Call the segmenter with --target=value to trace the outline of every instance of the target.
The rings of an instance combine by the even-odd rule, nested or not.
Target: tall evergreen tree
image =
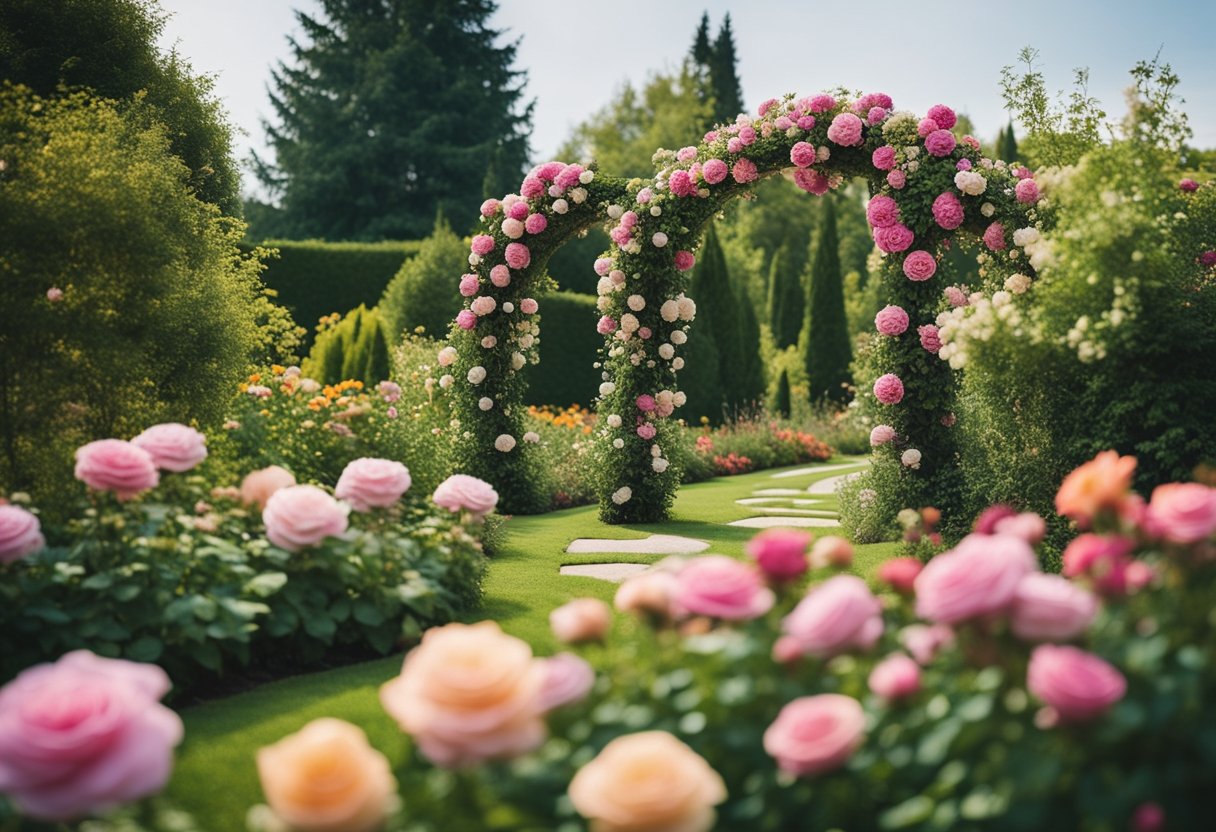
[[[717,382],[719,405],[707,414],[716,421],[720,416],[724,405],[733,406],[737,399],[733,389],[741,369],[739,357],[742,345],[742,338],[739,331],[736,306],[737,298],[731,287],[724,254],[712,224],[707,231],[699,252],[689,292],[697,304],[697,320],[692,329],[702,331],[709,335],[717,351],[719,368]]]
[[[776,415],[782,418],[789,418],[791,411],[791,390],[787,370],[783,369],[779,378],[774,405],[774,411]]]
[[[741,84],[737,70],[737,58],[730,16],[727,12],[713,45],[713,55],[710,65],[710,79],[715,111],[715,117],[718,122],[733,121],[744,109]]]
[[[744,285],[740,285],[737,290],[738,330],[740,340],[738,366],[739,374],[732,382],[732,387],[723,387],[735,395],[737,403],[741,407],[750,409],[763,402],[764,394],[767,384],[764,365],[760,353],[760,329],[754,306]]]
[[[707,70],[712,62],[714,52],[709,33],[710,23],[708,12],[703,12],[690,52],[690,56],[694,64]]]
[[[1012,121],[1000,135],[996,151],[997,158],[1010,163],[1017,161],[1018,148],[1015,134],[1013,128]]]
[[[421,238],[427,234],[437,210],[451,217],[471,217],[486,191],[500,194],[516,186],[526,162],[532,105],[523,105],[524,73],[513,69],[517,44],[495,45],[502,33],[487,26],[497,4],[491,0],[320,0],[321,14],[296,13],[305,38],[291,42],[293,65],[280,64],[274,72],[271,99],[277,123],[266,126],[276,158],[273,164],[255,158],[257,176],[281,200],[284,221],[293,236],[341,239]]]
[[[848,398],[844,386],[850,378],[851,347],[845,310],[834,197],[828,196],[825,201],[819,229],[815,239],[808,282],[808,314],[805,362],[809,383],[809,396],[812,404],[824,400],[840,402]]]
[[[789,249],[784,244],[771,258],[769,280],[768,316],[775,344],[779,350],[796,345],[804,322],[806,293],[799,273],[789,266]]]

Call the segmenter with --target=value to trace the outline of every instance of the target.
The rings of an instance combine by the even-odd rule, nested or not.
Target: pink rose
[[[754,559],[762,572],[771,580],[780,582],[796,579],[807,571],[807,549],[812,536],[805,532],[790,529],[772,528],[761,532],[750,540],[745,547],[747,554]]]
[[[1067,641],[1077,637],[1087,629],[1097,612],[1097,602],[1093,595],[1081,587],[1061,576],[1034,572],[1023,577],[1016,589],[1011,610],[1012,632],[1025,641]]]
[[[674,265],[680,271],[688,271],[694,267],[696,260],[695,255],[688,251],[681,250],[676,252],[674,256]]]
[[[725,162],[719,159],[709,159],[704,164],[702,168],[702,175],[705,181],[709,184],[716,184],[722,182],[728,174],[729,170]]]
[[[518,201],[511,204],[507,210],[508,218],[522,223],[529,213],[529,208],[526,202],[522,201]]]
[[[868,677],[868,686],[874,694],[888,701],[898,700],[915,694],[920,688],[920,668],[916,661],[905,655],[899,653],[890,655],[875,666]]]
[[[0,563],[12,563],[42,550],[45,546],[45,540],[41,532],[39,518],[19,505],[0,505]]]
[[[1013,602],[1017,587],[1023,577],[1037,570],[1038,562],[1033,550],[1020,538],[998,535],[987,536],[974,534],[966,537],[952,550],[935,557],[926,565],[915,581],[917,615],[934,622],[950,624],[992,614],[1005,613]]]
[[[824,535],[815,540],[809,555],[811,567],[815,569],[828,568],[848,568],[852,563],[854,553],[852,545],[846,538],[834,535]]]
[[[538,302],[532,298],[525,298],[520,301],[519,307],[521,312],[525,314],[535,314],[539,309]]]
[[[969,300],[968,296],[962,289],[957,286],[948,286],[943,293],[948,303],[953,307],[963,307],[969,305]]]
[[[599,277],[607,276],[614,266],[613,262],[610,258],[602,257],[596,259],[594,263],[594,271]]]
[[[672,194],[682,197],[686,197],[694,195],[697,189],[694,179],[690,171],[680,169],[673,171],[668,180],[668,187]]]
[[[498,288],[504,288],[510,284],[511,280],[509,269],[506,265],[499,264],[490,269],[490,280],[493,285]],[[473,290],[475,295],[476,289]]]
[[[885,253],[896,253],[901,252],[909,248],[915,238],[914,233],[901,222],[893,225],[874,229],[873,235],[877,246]]]
[[[1133,813],[1130,825],[1131,832],[1163,832],[1166,828],[1166,817],[1164,809],[1156,802],[1147,802],[1139,805]]]
[[[924,138],[926,150],[930,155],[937,157],[944,157],[950,155],[955,149],[957,142],[953,134],[948,129],[937,129]]]
[[[1076,538],[1065,548],[1062,558],[1062,573],[1069,578],[1085,576],[1096,590],[1104,594],[1121,595],[1129,589],[1127,571],[1134,562],[1130,556],[1136,545],[1130,538],[1101,536],[1093,534],[1082,534]]]
[[[496,199],[491,198],[484,200],[480,208],[480,212],[481,216],[488,218],[496,214],[500,207],[500,202]]]
[[[183,472],[191,470],[207,457],[206,437],[197,430],[179,423],[166,423],[150,427],[131,440],[131,444],[141,448],[150,454],[156,467],[163,470],[174,472]]]
[[[1017,516],[1018,512],[1010,506],[1003,504],[998,504],[987,507],[974,521],[973,530],[976,534],[987,535],[997,534],[996,527],[1002,520]]]
[[[65,293],[60,287],[51,287],[46,292],[46,298],[51,303],[59,303],[64,299]]]
[[[637,397],[636,401],[636,405],[641,412],[651,412],[655,410],[656,404],[654,397],[648,394],[642,394]]]
[[[505,255],[506,262],[509,267],[517,270],[527,268],[531,261],[531,257],[530,252],[527,246],[521,243],[509,243],[506,248]]]
[[[1154,489],[1148,507],[1146,526],[1151,533],[1173,543],[1191,544],[1206,540],[1216,529],[1216,489],[1197,483],[1173,483],[1159,486]]]
[[[741,153],[744,147],[744,143],[739,137],[735,136],[727,140],[727,149],[729,153],[736,154]]]
[[[900,190],[904,188],[906,184],[906,174],[901,170],[892,170],[887,174],[886,181],[893,189]]]
[[[744,620],[756,618],[768,612],[775,600],[773,592],[764,586],[757,573],[746,565],[727,556],[712,555],[691,559],[678,574],[674,604],[676,608],[692,614],[727,620]]]
[[[272,494],[267,501],[262,513],[267,538],[278,547],[293,552],[318,544],[327,538],[341,535],[348,527],[349,507],[339,502],[321,488],[311,485],[295,485],[280,489]]]
[[[394,460],[371,458],[360,458],[349,463],[344,469],[335,488],[335,496],[351,505],[356,511],[367,512],[375,508],[386,508],[397,503],[412,484],[411,476],[406,466]]]
[[[872,163],[875,168],[882,171],[890,171],[895,166],[896,154],[895,148],[889,145],[885,145],[876,149],[872,155]]]
[[[559,641],[570,644],[587,641],[602,641],[612,625],[612,611],[605,602],[594,598],[576,598],[552,610],[549,616],[550,626],[554,635]]]
[[[1019,181],[1015,188],[1015,195],[1018,202],[1029,204],[1034,204],[1040,199],[1040,192],[1036,182],[1032,179],[1027,178]]]
[[[521,184],[520,193],[524,198],[533,198],[541,196],[545,193],[545,187],[543,182],[538,178],[534,176],[527,176]]]
[[[833,96],[825,94],[813,96],[808,103],[806,108],[812,112],[822,113],[830,110],[836,108],[836,101]]]
[[[471,297],[477,294],[479,287],[479,280],[477,276],[473,274],[464,274],[459,281],[459,293],[465,297]]]
[[[877,330],[880,334],[888,336],[898,336],[907,330],[909,323],[909,315],[900,306],[888,305],[876,314],[875,323]]]
[[[240,489],[240,499],[246,504],[255,505],[260,509],[264,508],[268,499],[280,489],[296,485],[296,479],[290,472],[279,466],[269,466],[269,467],[251,472],[243,479]]]
[[[872,447],[878,447],[891,441],[895,438],[897,434],[893,427],[884,424],[875,426],[870,433],[870,443]]]
[[[755,129],[749,125],[745,125],[739,129],[738,135],[744,145],[745,146],[749,146],[755,142],[757,135]]]
[[[946,230],[953,230],[961,226],[965,218],[965,213],[962,203],[954,193],[947,191],[939,195],[932,204],[932,213],[935,220],[940,227]]]
[[[883,562],[879,568],[877,575],[879,580],[889,585],[898,592],[906,594],[912,594],[915,580],[924,567],[921,561],[913,557],[898,557]]]
[[[838,694],[822,694],[797,699],[787,704],[765,732],[763,740],[765,751],[774,758],[781,770],[798,777],[808,777],[838,769],[844,765],[864,740],[865,716],[862,707],[855,699]]]
[[[482,517],[494,510],[500,497],[490,484],[478,478],[462,474],[453,474],[437,487],[431,499],[437,505],[453,513],[468,512],[476,517]]]
[[[856,649],[867,650],[875,644],[883,632],[882,606],[861,578],[850,575],[836,575],[812,590],[782,622],[782,631],[799,641],[804,654],[824,659]]]
[[[982,238],[986,246],[993,251],[997,251],[1005,249],[1006,245],[1003,226],[999,223],[995,222],[989,225],[985,231]]]
[[[477,316],[471,309],[463,309],[457,314],[456,321],[457,326],[464,330],[471,330],[477,325]]]
[[[1126,680],[1120,672],[1106,661],[1095,655],[1071,646],[1044,645],[1034,648],[1027,670],[1027,687],[1030,692],[1056,711],[1062,720],[1068,722],[1082,722],[1098,717],[1123,697],[1126,691]]]
[[[939,328],[931,324],[919,326],[917,331],[922,348],[931,353],[936,354],[940,351],[942,345]]]
[[[796,166],[800,168],[806,168],[813,164],[816,160],[816,155],[815,148],[810,144],[804,141],[799,141],[791,148],[790,155],[791,162]]]
[[[647,422],[638,426],[636,430],[637,435],[641,438],[648,441],[654,438],[657,433],[657,428],[652,424]]]
[[[924,665],[930,663],[942,647],[952,644],[955,639],[954,631],[949,627],[939,624],[930,625],[915,624],[904,627],[899,634],[899,641],[909,652],[919,664]]]
[[[758,179],[758,171],[755,163],[746,158],[742,158],[734,163],[731,170],[732,176],[737,183],[744,184]]]
[[[1188,193],[1197,191],[1199,188],[1199,184],[1195,179],[1185,178],[1179,182],[1179,189]]]
[[[830,191],[830,182],[828,178],[816,171],[809,169],[795,169],[794,174],[794,182],[801,189],[814,195],[822,195]]]
[[[925,138],[931,133],[942,128],[933,118],[926,117],[919,122],[918,127],[918,134],[921,138]]]
[[[75,477],[92,489],[114,492],[119,500],[127,500],[158,485],[159,477],[152,455],[145,450],[131,443],[116,439],[105,439],[88,443],[76,450]]]
[[[903,263],[903,272],[908,279],[914,281],[922,281],[930,279],[935,273],[937,268],[937,262],[933,255],[923,250],[917,250],[908,254]]]
[[[1046,534],[1046,524],[1042,517],[1033,512],[1025,512],[997,519],[993,526],[993,533],[1018,537],[1023,539],[1033,546],[1039,544]]]
[[[867,205],[867,219],[870,225],[875,228],[884,228],[894,225],[900,221],[900,211],[898,203],[892,197],[881,195],[872,198]]]
[[[583,700],[590,693],[595,681],[595,672],[589,663],[572,653],[564,652],[549,658],[542,660],[546,673],[545,681],[540,692],[540,706],[545,712]]]
[[[534,213],[527,216],[525,223],[525,229],[528,234],[539,234],[546,230],[548,221],[544,215],[538,213]]]
[[[180,743],[184,731],[180,717],[157,701],[171,689],[168,676],[157,666],[98,657],[85,649],[68,653],[52,664],[44,664],[25,670],[0,690],[0,792],[8,796],[23,815],[43,820],[65,822],[159,793],[168,781],[173,763],[173,748]]]
[[[597,332],[602,335],[612,334],[616,329],[618,325],[615,319],[609,316],[602,316],[597,324]]]
[[[957,122],[957,117],[954,111],[948,106],[941,104],[937,104],[930,108],[926,116],[931,119],[942,129],[948,130],[954,127]]]
[[[674,617],[673,600],[678,589],[678,583],[674,572],[659,569],[642,573],[623,582],[614,597],[614,607],[619,611],[661,621]]]
[[[471,245],[471,251],[479,256],[483,256],[493,251],[495,245],[493,237],[488,235],[476,235],[472,240]]]
[[[904,387],[899,377],[894,374],[885,374],[875,381],[873,391],[876,397],[882,404],[891,405],[899,403],[904,397]]]
[[[827,139],[844,147],[860,145],[862,141],[863,122],[857,115],[847,112],[836,114],[829,126],[827,132]]]

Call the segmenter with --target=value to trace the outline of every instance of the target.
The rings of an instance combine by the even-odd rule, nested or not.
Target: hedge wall
[[[372,307],[377,304],[385,288],[406,260],[417,253],[420,243],[416,241],[370,243],[268,240],[261,245],[279,250],[279,257],[268,260],[263,280],[267,286],[277,291],[279,302],[290,309],[296,322],[308,330],[307,342],[312,343],[318,319],[335,312],[344,313],[362,304]]]
[[[528,404],[565,406],[578,404],[589,407],[597,394],[600,381],[599,373],[593,368],[602,339],[595,327],[598,316],[595,296],[568,292],[554,292],[540,297],[540,364],[526,367],[527,391],[524,398]]]

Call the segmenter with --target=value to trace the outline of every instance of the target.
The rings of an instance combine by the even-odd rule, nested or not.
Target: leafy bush
[[[602,340],[595,330],[597,316],[595,296],[566,292],[552,292],[540,298],[541,333],[539,339],[539,364],[525,366],[524,377],[527,388],[523,396],[526,403],[539,406],[550,405],[565,407],[570,405],[589,406],[597,394],[599,380],[593,368]]]
[[[303,372],[322,383],[335,384],[348,379],[359,380],[370,386],[389,378],[389,349],[383,320],[377,308],[369,309],[361,305],[343,316],[327,316],[318,327],[318,336],[308,357],[303,364]]]
[[[709,470],[718,475],[732,475],[746,473],[752,470],[800,464],[828,459],[832,454],[832,449],[812,435],[796,428],[782,426],[781,422],[761,415],[750,419],[740,419],[713,429],[705,425],[695,433],[694,444],[695,452],[709,463]],[[704,471],[706,466],[698,466],[697,470]]]
[[[443,338],[461,306],[458,284],[460,276],[467,266],[468,244],[454,233],[448,223],[440,217],[430,236],[420,242],[416,255],[407,259],[385,289],[378,307],[393,341],[404,333],[420,327],[431,337]]]

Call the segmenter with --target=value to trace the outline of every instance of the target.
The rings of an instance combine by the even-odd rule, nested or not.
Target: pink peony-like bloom
[[[525,232],[525,227],[522,220],[512,217],[508,217],[502,221],[500,228],[501,232],[507,237],[513,240],[521,239]],[[525,216],[527,207],[526,203],[519,203],[512,206],[512,211],[508,213],[513,213],[515,208],[521,207],[525,209]]]
[[[1122,698],[1126,691],[1126,679],[1117,669],[1098,656],[1071,646],[1044,645],[1039,646],[1032,652],[1027,671],[1027,688],[1034,695],[1056,711],[1063,722],[1089,721],[1101,715]]]
[[[483,517],[493,511],[497,504],[499,495],[490,484],[478,478],[462,474],[455,474],[450,476],[436,488],[431,500],[438,506],[454,513],[467,512],[476,517]]]
[[[969,299],[967,293],[962,289],[956,286],[949,286],[944,291],[944,295],[948,303],[953,307],[963,307],[969,305]]]
[[[697,148],[694,146],[686,146],[677,151],[677,160],[683,163],[687,163],[696,159],[698,152]]]
[[[881,123],[887,116],[888,110],[881,107],[872,107],[867,114],[866,123],[871,126],[875,126]]]
[[[464,330],[472,330],[477,324],[478,317],[471,309],[463,309],[456,315],[456,323],[458,327]]]
[[[1200,483],[1173,483],[1159,486],[1154,489],[1148,507],[1145,525],[1151,533],[1172,543],[1185,544],[1197,543],[1210,537],[1216,530],[1216,490]]]
[[[1000,223],[994,222],[987,227],[982,237],[984,243],[991,251],[999,251],[1005,249],[1007,245],[1005,240],[1004,229]]]
[[[1133,813],[1130,823],[1130,832],[1163,832],[1166,828],[1166,815],[1164,810],[1158,803],[1150,801],[1140,804]]]
[[[910,247],[914,240],[914,233],[906,226],[901,223],[874,229],[873,235],[878,248],[886,253],[896,253],[904,251]]]
[[[526,245],[519,243],[511,243],[506,246],[505,256],[506,262],[509,267],[517,270],[527,268],[531,261],[530,251]]]
[[[761,532],[750,540],[745,547],[747,554],[754,559],[761,571],[771,580],[779,582],[794,580],[806,572],[808,567],[807,556],[807,549],[811,541],[811,535],[805,532],[790,529],[772,528]]]
[[[895,166],[896,154],[895,148],[889,145],[885,145],[876,149],[872,155],[872,164],[876,169],[884,171],[890,171]]]
[[[824,659],[854,650],[867,650],[875,644],[883,632],[882,606],[861,578],[851,575],[837,575],[814,588],[782,621],[782,632],[798,640],[804,654]]]
[[[868,686],[874,694],[888,701],[893,701],[905,698],[918,692],[920,688],[920,666],[911,658],[903,654],[897,653],[886,657],[874,667],[868,678]]]
[[[923,568],[922,562],[915,557],[898,557],[883,562],[879,568],[877,575],[879,580],[889,585],[898,592],[905,594],[912,594],[915,580]]]
[[[335,496],[351,505],[356,511],[367,512],[375,508],[385,508],[396,504],[409,489],[413,481],[407,467],[398,461],[374,458],[361,458],[352,461],[344,468],[335,488]]]
[[[49,303],[59,303],[64,299],[65,293],[60,287],[51,287],[46,292],[46,297]]]
[[[880,403],[890,405],[899,403],[903,398],[905,390],[901,380],[896,374],[885,374],[875,381],[873,389],[874,394]]]
[[[1130,557],[1136,545],[1131,538],[1082,534],[1069,543],[1062,554],[1062,573],[1069,578],[1084,576],[1097,591],[1106,595],[1120,596],[1130,589],[1127,571],[1134,562]]]
[[[682,169],[674,170],[668,180],[668,187],[672,194],[682,197],[686,197],[694,195],[697,190],[696,184],[690,172]]]
[[[827,138],[836,144],[847,147],[862,144],[863,123],[857,115],[849,112],[844,112],[836,115],[833,119],[827,131]]]
[[[1017,637],[1027,641],[1068,641],[1082,634],[1089,626],[1097,612],[1097,601],[1091,593],[1066,578],[1056,575],[1033,572],[1023,577],[1016,589],[1011,610],[1011,629]]]
[[[953,230],[961,226],[965,218],[964,208],[961,202],[953,192],[946,191],[939,195],[932,204],[932,213],[935,220],[940,227],[946,230]]]
[[[688,271],[694,267],[696,260],[695,255],[688,251],[682,250],[676,252],[674,256],[674,264],[678,271]]]
[[[997,534],[1010,535],[1024,539],[1032,546],[1039,544],[1046,535],[1046,524],[1043,518],[1033,512],[1023,512],[1015,515],[998,519],[993,526],[993,533]]]
[[[589,694],[595,682],[595,672],[589,663],[580,657],[568,652],[564,652],[542,660],[546,673],[545,681],[539,695],[539,703],[542,710],[547,712],[566,705],[581,701]]]
[[[920,326],[917,330],[922,348],[933,354],[937,354],[940,350],[942,345],[939,328],[936,325],[928,324]]]
[[[727,149],[729,153],[736,154],[741,153],[744,148],[744,143],[739,137],[735,136],[727,140]]]
[[[756,618],[768,612],[775,600],[773,592],[763,585],[757,572],[745,564],[723,555],[711,555],[691,559],[677,575],[677,585],[673,602],[676,609],[692,614],[727,620],[747,620]]]
[[[182,719],[157,701],[170,690],[170,678],[157,666],[98,657],[85,649],[66,654],[53,664],[42,664],[23,671],[0,691],[0,792],[9,797],[20,814],[41,820],[67,822],[158,793],[167,784],[173,765],[173,749],[183,739]]]
[[[791,148],[790,155],[790,159],[793,164],[800,168],[806,168],[813,164],[816,160],[816,155],[815,148],[810,144],[804,141],[800,141]]]
[[[765,116],[768,112],[779,104],[778,100],[774,98],[770,98],[761,103],[758,109],[758,115],[761,117]]]
[[[471,247],[472,253],[483,256],[493,251],[495,245],[493,237],[486,235],[477,235],[472,240]]]
[[[819,113],[825,112],[836,108],[836,101],[833,96],[825,94],[821,94],[815,96],[809,100],[806,107],[809,111]]]
[[[588,641],[602,641],[612,625],[612,611],[606,603],[596,598],[576,598],[552,610],[549,616],[550,627],[555,637],[561,642],[570,644]]]
[[[926,117],[919,122],[917,131],[920,138],[924,138],[935,131],[942,128],[933,118]]]
[[[888,425],[881,424],[874,427],[870,434],[870,443],[872,447],[878,447],[891,441],[897,436],[896,432],[894,428]]]
[[[581,165],[574,164],[564,166],[558,174],[554,177],[553,182],[560,188],[564,190],[579,185],[581,181],[581,177],[585,170]]]
[[[480,208],[480,212],[481,216],[488,218],[496,214],[500,207],[501,203],[496,199],[491,198],[484,200]]]
[[[905,332],[909,325],[909,317],[906,311],[899,306],[889,305],[878,312],[875,318],[875,324],[878,332],[883,335],[890,336],[898,336]]]
[[[112,491],[119,500],[127,500],[158,485],[159,477],[153,457],[145,450],[131,443],[116,439],[105,439],[91,442],[77,449],[76,454],[75,477],[93,489],[101,491]]]
[[[912,281],[922,281],[930,279],[937,271],[937,262],[933,255],[927,251],[917,250],[909,253],[905,258],[903,264],[903,273]]]
[[[523,298],[519,304],[520,311],[524,314],[536,314],[539,308],[538,303],[534,298]]]
[[[893,189],[900,190],[904,188],[906,184],[906,174],[901,170],[896,169],[890,171],[887,175],[886,180]]]
[[[479,280],[476,274],[464,274],[459,281],[459,293],[465,297],[471,297],[477,294],[479,287]]]
[[[774,758],[781,770],[798,777],[809,777],[841,768],[864,741],[865,715],[860,703],[850,697],[838,694],[822,694],[796,699],[784,706],[776,719],[765,732],[763,740],[765,751]]]
[[[490,280],[493,285],[498,288],[504,288],[510,284],[511,278],[509,270],[507,266],[503,264],[497,264],[490,271]]]
[[[809,169],[796,169],[794,173],[794,183],[803,190],[814,195],[820,196],[828,192],[830,188],[830,180],[819,172]]]
[[[616,330],[618,325],[615,319],[609,316],[602,316],[597,324],[597,332],[602,335],[612,334]]]
[[[729,172],[729,168],[725,162],[719,159],[708,159],[702,167],[702,175],[705,181],[710,184],[716,184],[722,182],[727,176]]]
[[[131,444],[141,448],[150,454],[156,467],[162,470],[181,473],[193,469],[207,457],[206,438],[202,433],[188,426],[178,423],[164,423],[147,428],[131,440]]]
[[[1103,511],[1118,511],[1130,491],[1132,478],[1136,465],[1136,458],[1129,456],[1121,457],[1115,450],[1100,452],[1093,460],[1080,466],[1066,476],[1056,495],[1055,504],[1058,513],[1075,520],[1084,525],[1088,525],[1096,514]]]
[[[957,142],[952,132],[946,129],[939,129],[930,133],[925,139],[925,149],[931,155],[937,157],[944,157],[949,155],[956,149]]]
[[[1196,180],[1188,178],[1184,178],[1179,183],[1180,190],[1187,192],[1194,192],[1198,190],[1200,186]]]
[[[311,485],[295,485],[280,489],[268,498],[262,513],[267,538],[275,545],[288,551],[296,552],[319,543],[329,537],[339,536],[347,530],[349,521],[349,507],[339,502],[321,488]]]
[[[520,201],[511,204],[507,210],[507,214],[510,219],[522,222],[529,215],[529,207],[526,202]]]
[[[956,170],[960,171],[964,171],[971,170],[973,166],[969,159],[964,158],[958,160],[956,164]]]
[[[279,466],[269,466],[269,467],[253,471],[246,475],[240,486],[240,498],[246,505],[253,505],[263,510],[268,499],[280,489],[296,485],[296,479],[290,472]]]
[[[1015,195],[1018,202],[1029,204],[1034,204],[1040,199],[1040,192],[1037,183],[1032,179],[1027,178],[1019,180],[1015,188]]]
[[[741,158],[735,162],[731,170],[732,176],[737,183],[744,184],[758,179],[758,172],[755,163],[750,160],[745,158]]]
[[[874,228],[884,228],[895,225],[900,219],[900,211],[898,203],[890,196],[880,195],[872,198],[868,203],[866,213],[869,224]]]
[[[1206,250],[1199,256],[1198,260],[1201,265],[1205,267],[1210,267],[1216,265],[1216,250]]]
[[[647,422],[638,426],[636,430],[637,435],[641,438],[648,441],[654,438],[657,433],[657,428],[652,424]]]
[[[0,563],[12,563],[42,550],[45,546],[45,539],[41,532],[40,522],[37,516],[22,507],[4,503],[0,508]]]
[[[1013,602],[1017,587],[1023,577],[1037,570],[1039,561],[1030,546],[1023,539],[1007,536],[972,535],[963,539],[955,548],[930,560],[915,581],[916,611],[918,616],[937,623],[952,624],[988,615],[1005,613]]]
[[[544,184],[540,179],[533,176],[528,176],[523,180],[520,190],[520,194],[524,197],[530,199],[544,195],[546,189]]]
[[[797,125],[800,130],[807,131],[813,129],[816,123],[814,116],[808,115],[803,115],[797,119]]]
[[[755,129],[749,125],[745,125],[738,130],[738,135],[744,146],[749,146],[754,143],[757,137]]]
[[[528,215],[525,221],[525,229],[527,233],[532,235],[539,234],[546,230],[548,224],[548,220],[544,215],[537,213],[533,213]]]
[[[957,122],[957,117],[954,111],[949,107],[943,104],[937,104],[930,108],[927,114],[928,118],[932,118],[939,128],[948,130],[954,127]]]
[[[919,664],[923,666],[933,661],[937,654],[942,648],[951,644],[955,641],[955,633],[950,627],[940,624],[928,625],[915,624],[904,627],[898,634],[899,641]]]
[[[648,394],[643,394],[638,396],[635,403],[639,410],[643,412],[651,412],[655,410],[656,404],[654,397]]]
[[[602,257],[596,259],[594,265],[594,270],[597,275],[601,277],[607,276],[612,269],[614,264],[611,258]]]

